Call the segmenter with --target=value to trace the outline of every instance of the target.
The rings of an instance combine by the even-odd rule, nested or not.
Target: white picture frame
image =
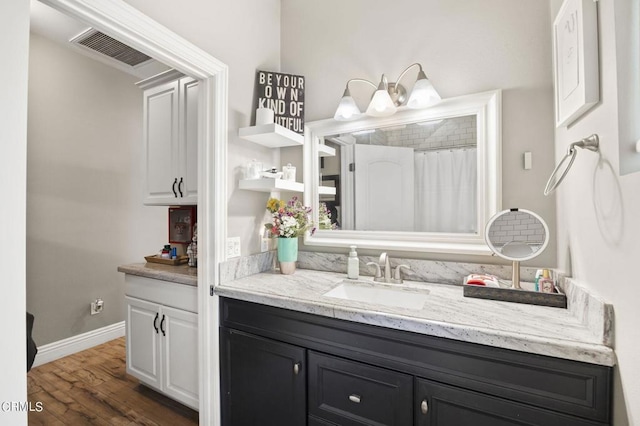
[[[555,119],[556,127],[568,126],[596,104],[599,100],[598,38],[597,27],[597,3],[593,0],[565,0],[562,5],[553,23],[553,47],[555,102]]]

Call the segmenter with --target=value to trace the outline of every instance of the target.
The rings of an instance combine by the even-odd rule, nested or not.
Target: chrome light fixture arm
[[[404,70],[395,81],[395,87],[400,86],[400,82],[409,70],[415,66],[419,66],[419,73],[417,78],[418,80],[421,78],[421,74],[425,74],[424,73],[422,66],[418,63],[413,63]],[[426,78],[426,75],[423,77]]]
[[[349,84],[352,82],[361,82],[366,83],[373,87],[375,89],[377,89],[378,86],[374,83],[368,80],[360,78],[351,78],[353,79],[348,80],[346,84],[345,92],[346,94],[349,90]]]

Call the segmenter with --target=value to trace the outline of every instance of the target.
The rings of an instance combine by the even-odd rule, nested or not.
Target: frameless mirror
[[[490,254],[483,238],[487,220],[500,209],[500,146],[500,90],[442,100],[437,106],[422,110],[402,110],[390,117],[363,119],[351,122],[339,122],[332,119],[308,123],[305,132],[304,161],[305,203],[312,205],[314,218],[321,228],[314,235],[305,237],[305,245],[345,246],[356,244],[360,247],[465,254]]]
[[[513,261],[513,272],[512,283],[514,288],[520,288],[519,262],[537,257],[545,249],[549,241],[549,231],[546,222],[538,215],[530,211],[516,208],[500,212],[491,218],[486,228],[485,240],[491,251],[501,258]]]

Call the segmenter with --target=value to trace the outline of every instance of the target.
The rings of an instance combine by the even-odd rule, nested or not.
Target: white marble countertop
[[[197,286],[197,268],[188,266],[187,264],[177,265],[175,266],[156,263],[137,263],[118,266],[117,270],[124,273],[134,275],[182,284],[194,286]]]
[[[593,324],[593,317],[587,321],[575,314],[575,310],[496,301],[464,297],[462,286],[405,281],[402,285],[403,291],[428,291],[427,300],[421,309],[411,309],[346,300],[323,296],[346,279],[345,274],[321,271],[299,269],[292,275],[282,275],[277,271],[264,272],[224,283],[214,290],[216,295],[335,318],[503,348],[608,366],[616,365],[614,351],[606,345],[607,337],[594,331],[589,324]],[[374,283],[370,277],[365,277],[358,281],[364,285],[395,286],[391,284]]]

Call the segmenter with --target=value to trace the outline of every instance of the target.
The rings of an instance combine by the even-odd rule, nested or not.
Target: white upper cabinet
[[[144,172],[145,184],[144,205],[174,205],[197,204],[197,141],[198,125],[197,121],[198,89],[198,81],[189,77],[183,77],[176,80],[164,82],[144,90],[144,126],[143,130],[144,150]],[[141,83],[140,87],[148,87]]]

